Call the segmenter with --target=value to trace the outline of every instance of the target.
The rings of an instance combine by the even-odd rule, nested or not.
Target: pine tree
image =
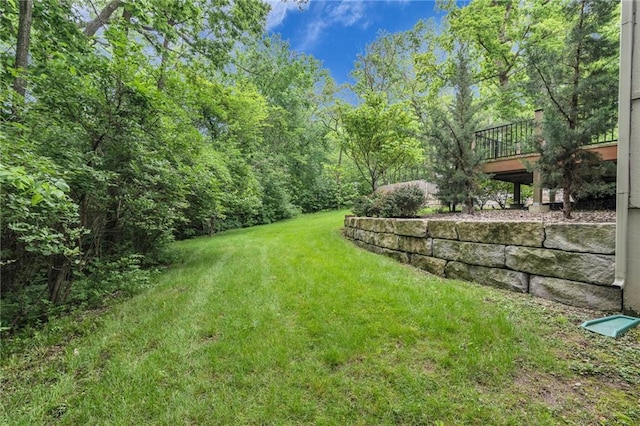
[[[469,60],[465,47],[461,45],[455,58],[454,69],[449,84],[455,94],[452,102],[445,108],[435,108],[432,112],[430,145],[433,162],[434,181],[438,187],[438,197],[442,203],[454,207],[462,203],[465,211],[472,214],[474,210],[474,199],[477,194],[481,177],[480,164],[481,158],[474,148],[474,133],[477,128],[478,122],[476,118],[478,110],[474,97],[472,78]]]
[[[617,30],[615,26],[619,2],[610,0],[572,0],[565,5],[564,10],[567,27],[559,44],[542,43],[528,47],[529,63],[533,81],[537,82],[537,90],[543,94],[542,100],[545,110],[542,138],[537,144],[541,157],[535,166],[541,171],[543,187],[563,189],[563,211],[566,218],[571,218],[571,198],[595,192],[601,192],[605,185],[602,179],[605,167],[599,155],[582,149],[594,139],[615,127],[617,107],[617,84],[618,48]]]

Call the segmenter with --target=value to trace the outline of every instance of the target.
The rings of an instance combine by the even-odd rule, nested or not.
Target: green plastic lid
[[[595,332],[607,336],[615,338],[623,334],[630,329],[640,324],[640,318],[636,318],[624,315],[614,315],[584,322],[581,326],[582,327],[590,331]]]

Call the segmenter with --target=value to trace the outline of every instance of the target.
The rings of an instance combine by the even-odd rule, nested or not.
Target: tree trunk
[[[160,76],[157,82],[157,86],[158,90],[162,91],[165,87],[166,83],[166,71],[169,53],[169,39],[165,34],[163,41],[163,49],[161,53],[160,72]]]
[[[15,68],[18,72],[18,77],[15,79],[13,89],[24,98],[26,92],[26,81],[22,74],[28,68],[28,59],[31,27],[32,23],[33,0],[22,0],[20,1],[18,34],[16,47],[15,62]]]
[[[465,214],[468,214],[473,215],[474,213],[474,206],[473,199],[470,197],[466,197],[464,201],[462,212]]]
[[[563,190],[563,212],[564,218],[569,219],[571,218],[571,213],[572,209],[570,195],[570,188],[568,185],[564,185]]]
[[[375,171],[371,170],[369,172],[371,180],[370,181],[371,186],[372,190],[371,194],[375,193],[378,187],[378,183],[379,177],[377,173]]]
[[[68,293],[67,288],[70,285],[69,280],[70,268],[71,266],[69,260],[65,257],[61,255],[54,255],[50,261],[48,276],[48,297],[50,302],[57,304],[63,301],[64,295]]]

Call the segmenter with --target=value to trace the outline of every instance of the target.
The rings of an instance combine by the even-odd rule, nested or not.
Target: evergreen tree
[[[618,20],[619,2],[611,0],[572,0],[564,5],[565,20],[569,25],[557,40],[562,43],[532,43],[528,48],[529,63],[532,79],[537,83],[536,90],[542,94],[541,102],[545,108],[544,129],[538,147],[541,157],[535,166],[540,170],[545,188],[563,188],[563,211],[566,218],[571,218],[571,198],[602,192],[605,185],[602,180],[605,167],[599,155],[582,149],[583,146],[615,127],[617,108],[618,41],[616,24]]]
[[[479,167],[481,159],[480,155],[474,148],[474,133],[478,126],[477,115],[478,107],[474,100],[474,96],[470,63],[467,54],[466,49],[463,45],[459,49],[455,59],[454,70],[450,78],[449,84],[454,92],[454,98],[445,111],[441,108],[434,108],[432,112],[430,149],[433,160],[434,181],[438,187],[438,197],[440,201],[454,208],[458,204],[462,203],[466,212],[473,214],[474,199],[477,193],[482,174]]]

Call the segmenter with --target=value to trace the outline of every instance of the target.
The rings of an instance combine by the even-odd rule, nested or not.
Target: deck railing
[[[535,153],[534,136],[542,131],[535,128],[541,124],[541,113],[537,119],[525,120],[481,130],[475,132],[475,147],[481,154],[481,159],[485,161]],[[391,171],[382,180],[381,184],[388,184],[413,180],[428,180],[428,169],[427,165]],[[611,143],[617,142],[618,138],[617,122],[612,122],[607,131],[591,138],[585,145],[591,145]]]
[[[534,152],[533,141],[535,126],[534,120],[526,120],[485,129],[475,132],[475,148],[481,152],[481,159],[486,160],[495,159]]]
[[[590,140],[586,145],[591,145],[609,143],[618,142],[618,127],[616,122],[611,128],[604,133],[596,136],[592,136]]]
[[[475,132],[475,146],[481,153],[482,160],[491,160],[514,156],[522,154],[530,154],[536,152],[535,147],[533,142],[536,131],[536,120],[526,120],[522,121],[486,129]],[[592,136],[585,145],[591,145],[617,142],[618,136],[618,132],[617,123],[612,123],[610,129],[601,134]]]

